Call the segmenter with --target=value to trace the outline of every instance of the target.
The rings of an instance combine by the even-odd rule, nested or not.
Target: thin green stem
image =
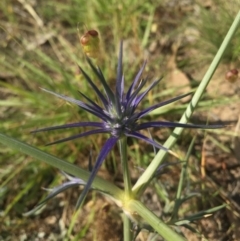
[[[186,176],[187,170],[188,161],[196,138],[194,137],[191,142],[186,155],[185,161],[182,165],[181,173],[176,196],[175,201],[175,205],[174,205],[172,218],[173,220],[177,218],[178,214],[178,212],[179,208],[182,203],[181,195],[182,193],[184,180]]]
[[[240,22],[240,11],[239,11],[223,42],[218,51],[207,71],[186,110],[179,122],[182,123],[187,123],[196,108],[198,103],[200,100],[202,95],[210,81],[224,53]],[[159,166],[164,160],[167,154],[167,152],[160,150],[151,163],[142,175],[134,186],[133,189],[134,196],[140,196],[144,191],[148,185],[152,178],[155,172]],[[175,128],[171,135],[164,144],[164,147],[170,149],[175,143],[182,132],[184,128]]]
[[[127,147],[127,139],[125,136],[118,141],[118,144],[120,155],[122,167],[123,176],[124,184],[125,195],[130,198],[132,193],[132,187],[130,175],[128,165]]]
[[[149,210],[140,202],[136,200],[130,200],[128,203],[128,207],[131,212],[139,214],[143,219],[147,222],[167,241],[185,241],[187,240],[174,231],[166,224],[161,220],[153,213]]]
[[[125,213],[123,213],[123,231],[124,241],[132,241],[133,239],[132,223],[131,221]]]
[[[123,176],[124,184],[125,199],[130,199],[132,196],[132,190],[131,179],[128,166],[127,146],[127,139],[125,136],[118,141],[118,144],[120,155],[122,167]],[[133,235],[132,229],[132,225],[131,221],[127,216],[126,214],[123,214],[123,219],[124,237],[124,241],[132,241]]]

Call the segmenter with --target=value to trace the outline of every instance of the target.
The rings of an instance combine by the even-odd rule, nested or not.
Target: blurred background
[[[35,134],[29,133],[34,129],[78,121],[95,120],[92,116],[72,105],[41,91],[40,87],[79,99],[78,89],[94,100],[94,94],[86,83],[78,68],[78,64],[90,73],[79,39],[83,34],[92,29],[97,30],[100,35],[100,44],[96,61],[111,85],[115,84],[117,57],[120,40],[124,41],[124,73],[128,87],[144,60],[149,60],[144,75],[152,78],[164,77],[160,84],[147,97],[140,108],[153,104],[196,89],[228,30],[240,6],[239,0],[211,0],[207,1],[187,0],[121,0],[91,0],[87,1],[77,0],[0,0],[0,132],[18,139],[68,161],[87,169],[89,154],[92,149],[95,158],[107,136],[95,136],[46,147],[45,144],[69,136],[79,130],[54,131]],[[239,137],[240,91],[239,78],[233,84],[225,79],[226,72],[239,67],[240,32],[237,31],[194,115],[190,122],[203,124],[230,121],[231,125],[224,129],[214,131],[186,130],[172,150],[184,157],[193,138],[196,138],[190,156],[184,192],[199,194],[183,204],[179,216],[184,216],[225,203],[230,207],[209,215],[192,225],[197,233],[182,229],[188,240],[240,240],[240,221],[239,217],[240,203],[239,187],[240,141]],[[22,215],[35,207],[48,193],[42,188],[51,188],[65,181],[59,170],[31,158],[0,144],[0,240],[37,240],[121,240],[122,231],[121,210],[101,195],[95,192],[90,193],[77,219],[73,220],[74,207],[81,189],[77,188],[66,191],[47,203],[46,207],[34,215],[27,217]],[[164,172],[146,191],[142,199],[146,204],[166,221],[171,215],[172,208],[181,169],[180,165],[167,166]],[[146,168],[154,156],[153,147],[135,140],[129,140],[129,163],[134,183],[141,174],[139,168]],[[121,187],[122,179],[117,148],[108,157],[100,171],[99,175]],[[164,120],[178,121],[185,109],[189,99],[183,100],[155,111],[147,119]],[[150,132],[156,140],[163,143],[171,133],[172,129],[155,129]],[[152,240],[145,231],[138,235],[137,240]],[[172,156],[167,161],[177,162]],[[163,240],[159,237],[153,240]]]

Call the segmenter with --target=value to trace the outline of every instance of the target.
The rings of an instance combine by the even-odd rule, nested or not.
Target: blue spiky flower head
[[[44,128],[33,131],[36,132],[70,128],[89,127],[93,129],[47,144],[49,145],[67,141],[95,134],[104,133],[111,134],[103,146],[96,160],[95,166],[92,168],[91,174],[79,199],[77,206],[79,206],[89,190],[96,174],[107,155],[121,137],[131,137],[143,140],[157,148],[167,150],[167,149],[152,139],[140,133],[141,130],[147,129],[153,127],[165,127],[204,128],[212,129],[222,127],[219,125],[212,125],[208,126],[204,125],[185,124],[165,121],[155,121],[139,122],[142,118],[152,111],[158,108],[174,102],[193,93],[188,93],[148,107],[142,111],[138,111],[137,108],[143,99],[151,89],[159,83],[162,78],[157,79],[144,89],[148,79],[142,79],[141,77],[146,64],[146,60],[143,64],[126,93],[124,91],[124,79],[122,62],[123,48],[122,42],[121,41],[119,54],[116,81],[116,86],[114,92],[110,87],[105,78],[100,68],[94,66],[90,59],[87,59],[92,70],[101,83],[104,91],[104,93],[101,92],[97,86],[85,71],[80,67],[81,72],[92,89],[100,100],[102,105],[96,103],[81,92],[79,92],[85,101],[77,100],[67,96],[55,93],[51,91],[44,89],[43,90],[62,99],[75,104],[84,110],[92,114],[101,120],[98,122],[79,122]]]

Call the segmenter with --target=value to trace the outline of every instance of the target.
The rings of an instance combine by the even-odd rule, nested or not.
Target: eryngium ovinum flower
[[[100,119],[99,123],[90,121],[71,123],[63,125],[44,128],[33,131],[36,132],[70,128],[91,127],[94,129],[77,134],[48,144],[48,145],[55,144],[95,134],[106,133],[110,135],[109,137],[103,146],[97,158],[89,179],[86,183],[77,203],[77,207],[79,206],[91,187],[93,180],[105,158],[120,138],[124,137],[133,137],[144,141],[150,144],[156,148],[168,151],[167,149],[152,139],[140,133],[141,130],[147,129],[153,127],[168,127],[172,128],[176,127],[193,128],[204,128],[213,129],[223,127],[220,125],[201,125],[185,124],[163,121],[154,121],[140,122],[140,120],[152,111],[158,108],[174,102],[191,94],[191,93],[184,94],[151,106],[138,112],[137,107],[150,90],[160,82],[161,78],[154,81],[142,91],[148,80],[147,78],[141,79],[142,73],[146,64],[146,60],[143,64],[126,93],[124,91],[124,79],[122,61],[123,51],[121,42],[120,47],[118,62],[115,92],[110,88],[100,68],[94,66],[90,59],[87,60],[92,70],[101,83],[104,90],[104,95],[99,89],[99,88],[84,70],[80,67],[81,72],[92,89],[94,91],[101,102],[101,105],[97,104],[83,93],[79,92],[85,101],[77,100],[67,96],[55,93],[51,91],[44,89],[43,90],[51,94],[64,100],[77,105],[84,110],[94,115]]]

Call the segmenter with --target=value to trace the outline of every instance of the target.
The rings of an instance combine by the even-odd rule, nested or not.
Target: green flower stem
[[[124,213],[123,214],[123,235],[124,239],[122,240],[127,241],[131,241],[133,240],[133,236],[132,223],[128,216]]]
[[[132,188],[130,175],[128,165],[127,147],[127,139],[125,136],[118,141],[118,144],[120,155],[122,167],[123,176],[124,184],[124,188],[126,197],[130,198],[132,195]]]
[[[90,173],[66,161],[60,159],[52,155],[38,149],[25,143],[0,133],[0,142],[9,147],[15,149],[19,151],[35,158],[53,166],[68,173],[85,181],[87,181],[90,175]],[[113,184],[99,177],[95,177],[94,181],[93,182],[93,187],[108,194],[121,202],[123,202],[124,195],[123,191]]]
[[[212,62],[201,82],[193,97],[181,119],[180,118],[180,123],[187,123],[194,111],[202,95],[210,81],[224,53],[240,22],[240,11],[239,11],[228,32],[224,40]],[[136,183],[133,188],[133,192],[134,196],[140,196],[144,191],[151,180],[155,172],[166,156],[167,152],[160,150],[151,163]],[[180,127],[174,129],[173,133],[171,135],[164,144],[165,147],[169,149],[174,145],[179,136],[182,132],[184,128],[178,128]]]
[[[125,197],[127,200],[131,198],[132,194],[132,188],[130,175],[128,165],[127,146],[127,139],[125,136],[118,141],[118,144],[120,155],[122,167],[123,177],[124,183],[124,187]],[[124,241],[132,241],[133,237],[132,226],[131,220],[128,218],[126,214],[123,214],[123,219],[124,237]]]
[[[149,210],[140,202],[132,199],[128,203],[128,209],[132,211],[131,212],[139,214],[142,218],[152,226],[159,234],[160,235],[167,241],[185,241],[187,240],[173,230],[166,224],[161,220],[153,213]]]
[[[186,162],[182,163],[182,166],[180,178],[178,185],[177,193],[176,195],[175,202],[172,214],[172,216],[171,220],[175,220],[178,216],[178,212],[180,207],[182,203],[182,199],[181,198],[184,181],[185,178],[187,174],[187,170],[188,162],[190,155],[192,151],[193,146],[196,139],[196,137],[194,137],[191,142],[186,155],[185,161]]]

